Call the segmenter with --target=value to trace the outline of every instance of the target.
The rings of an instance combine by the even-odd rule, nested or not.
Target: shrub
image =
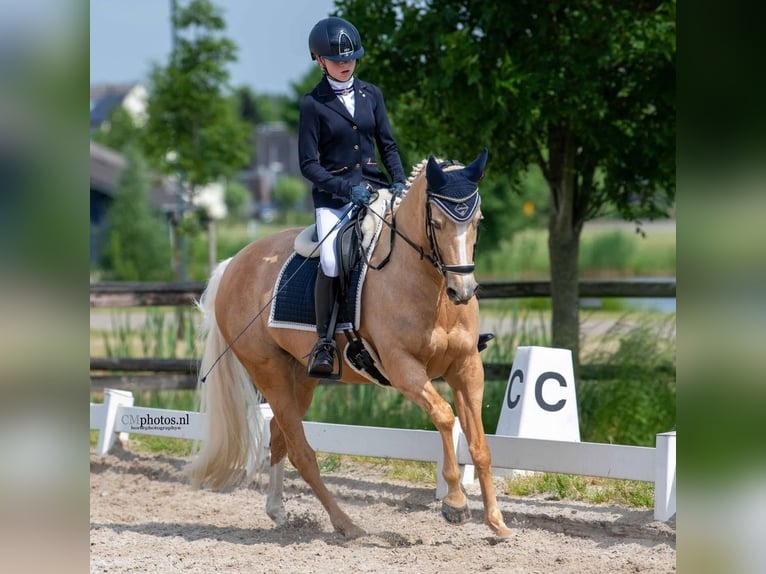
[[[607,270],[614,272],[624,276],[630,268],[632,258],[637,248],[636,237],[628,235],[624,230],[614,230],[596,235],[592,238],[583,240],[580,252],[580,272]]]
[[[655,446],[655,434],[671,430],[675,427],[675,334],[672,330],[675,319],[672,315],[660,322],[644,320],[633,322],[627,318],[617,323],[604,337],[606,350],[615,340],[619,346],[616,350],[593,354],[591,361],[600,366],[593,379],[579,381],[577,389],[582,441],[632,445]]]
[[[128,163],[119,180],[116,197],[109,211],[109,238],[103,262],[105,269],[110,272],[111,279],[121,281],[157,281],[170,280],[172,276],[170,245],[165,225],[160,216],[152,211],[147,200],[149,186],[146,165],[141,155],[130,146],[125,153]]]

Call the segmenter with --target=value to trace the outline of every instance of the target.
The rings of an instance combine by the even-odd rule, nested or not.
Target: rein
[[[382,221],[392,231],[390,238],[389,251],[383,260],[377,265],[372,264],[364,251],[362,253],[364,259],[369,268],[376,270],[383,268],[389,261],[394,247],[395,237],[398,235],[411,247],[418,253],[421,260],[426,259],[438,268],[438,264],[435,260],[432,255],[427,255],[422,247],[418,245],[397,229],[395,215],[392,210],[392,220],[390,223],[383,217],[373,211],[372,213]]]

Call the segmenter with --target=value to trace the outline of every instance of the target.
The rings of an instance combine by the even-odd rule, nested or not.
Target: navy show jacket
[[[299,162],[301,173],[313,184],[312,195],[315,208],[325,207],[338,208],[350,202],[351,187],[365,181],[379,187],[389,187],[390,183],[377,164],[374,145],[377,144],[380,156],[393,182],[405,182],[405,176],[397,145],[392,134],[381,90],[376,86],[355,78],[353,88],[355,92],[355,109],[353,118],[336,95],[325,76],[312,92],[304,96],[301,103],[299,129]]]

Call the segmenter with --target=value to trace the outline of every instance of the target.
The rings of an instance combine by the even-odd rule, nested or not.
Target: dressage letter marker
[[[518,347],[507,386],[504,401],[496,431],[496,435],[579,442],[580,436],[571,350],[530,346]]]

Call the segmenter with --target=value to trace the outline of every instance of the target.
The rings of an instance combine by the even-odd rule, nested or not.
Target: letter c
[[[546,403],[542,395],[542,390],[544,382],[550,379],[558,380],[560,387],[566,387],[567,384],[563,376],[555,372],[543,372],[538,378],[535,385],[535,396],[537,404],[544,410],[550,412],[555,412],[561,410],[564,406],[567,400],[563,399],[554,404]]]
[[[513,409],[519,403],[520,399],[520,393],[513,399],[511,397],[511,392],[514,380],[517,376],[520,384],[524,382],[524,375],[523,370],[517,369],[512,375],[508,386],[507,399],[507,404],[510,409]]]

